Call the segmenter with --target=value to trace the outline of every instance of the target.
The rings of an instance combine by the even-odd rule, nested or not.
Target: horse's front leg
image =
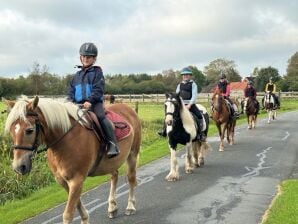
[[[129,184],[129,188],[128,203],[127,205],[125,214],[128,215],[130,215],[135,214],[136,210],[135,206],[136,204],[134,189],[137,185],[136,172],[137,161],[137,157],[134,153],[130,153],[130,154],[127,160],[127,164],[128,168],[127,175]]]
[[[63,215],[63,222],[64,224],[68,224],[72,223],[73,218],[75,210],[75,208],[78,208],[82,219],[82,223],[85,224],[89,223],[88,221],[89,217],[87,212],[80,200],[81,191],[82,191],[83,182],[84,178],[82,177],[77,177],[67,181],[68,197],[68,198],[65,209]]]
[[[220,126],[223,126],[218,124],[216,125],[219,133],[220,141],[219,151],[224,151],[224,146],[222,132],[222,127]]]
[[[167,175],[165,179],[168,181],[175,181],[179,180],[179,169],[178,162],[176,156],[176,150],[172,148],[170,148],[171,154],[171,165],[169,174]]]
[[[220,145],[219,151],[224,151],[224,143],[225,133],[227,128],[227,124],[223,124],[224,125],[221,125],[220,140],[221,140]],[[227,139],[229,143],[229,137],[227,133]]]
[[[114,218],[116,216],[118,208],[117,206],[116,197],[116,190],[118,179],[118,170],[117,170],[112,173],[111,178],[110,192],[108,200],[108,217],[110,218]]]
[[[186,148],[185,165],[185,171],[187,174],[192,173],[194,169],[193,156],[193,147],[192,142],[190,142],[186,144],[185,148]]]
[[[269,110],[268,115],[268,119],[267,123],[269,124],[271,121],[272,112],[273,111]]]

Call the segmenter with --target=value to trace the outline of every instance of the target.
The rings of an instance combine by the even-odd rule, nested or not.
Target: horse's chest
[[[178,143],[179,144],[186,145],[186,143],[190,142],[190,137],[191,137],[189,133],[188,133],[183,129],[179,129],[181,130],[174,130],[170,132],[169,133],[168,135],[169,139],[169,143],[171,147],[172,148],[176,149]]]

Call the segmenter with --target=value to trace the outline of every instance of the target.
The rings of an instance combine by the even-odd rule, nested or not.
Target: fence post
[[[138,115],[138,111],[139,103],[137,100],[135,103],[135,111]]]

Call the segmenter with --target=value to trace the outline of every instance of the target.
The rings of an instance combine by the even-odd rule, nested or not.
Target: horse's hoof
[[[127,209],[125,213],[125,215],[130,216],[130,215],[134,215],[136,212],[136,210],[134,209]]]
[[[222,152],[225,150],[222,148],[220,148],[219,151]]]
[[[111,220],[112,219],[117,215],[117,209],[111,212],[108,212],[108,216]]]
[[[190,169],[186,169],[185,172],[187,174],[193,173],[193,169],[189,168]]]
[[[200,158],[200,161],[199,166],[203,166],[204,164],[204,158]]]
[[[179,176],[167,176],[165,179],[170,182],[178,181],[179,180]]]

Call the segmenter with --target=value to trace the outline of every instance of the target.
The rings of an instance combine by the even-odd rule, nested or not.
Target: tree
[[[295,53],[295,54],[291,56],[291,57],[288,61],[287,73],[285,77],[284,78],[286,85],[287,86],[289,91],[298,91],[298,52]]]
[[[272,78],[272,80],[274,83],[278,82],[281,78],[279,74],[277,69],[270,66],[266,68],[261,68],[258,72],[258,74],[255,80],[255,86],[257,91],[264,91],[266,83],[268,83],[270,78]]]
[[[201,92],[202,88],[206,83],[206,78],[202,72],[203,71],[197,70],[199,69],[195,66],[189,66],[191,69],[193,73],[193,77],[192,78],[196,83],[198,87],[198,92]]]
[[[236,65],[234,61],[232,60],[223,59],[221,58],[222,59],[217,59],[209,63],[209,65],[205,66],[204,69],[204,73],[206,74],[207,84],[216,85],[220,77],[221,72],[222,73],[226,74],[228,80],[231,81],[240,81],[241,79],[241,77],[236,69]]]

